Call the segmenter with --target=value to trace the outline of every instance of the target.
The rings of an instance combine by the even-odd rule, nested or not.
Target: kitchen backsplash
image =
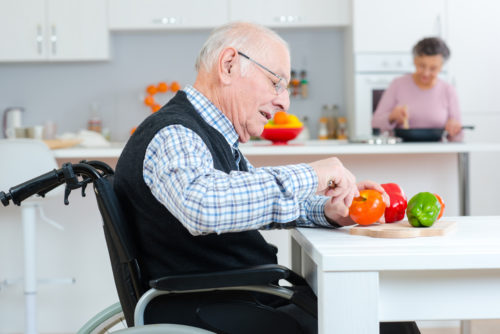
[[[59,135],[65,132],[75,132],[86,127],[88,119],[97,111],[102,120],[102,128],[109,128],[112,141],[123,141],[128,138],[130,129],[140,123],[150,112],[141,99],[145,96],[144,91],[147,86],[161,81],[169,82],[177,80],[182,86],[193,83],[196,75],[194,64],[199,49],[209,34],[209,30],[197,31],[122,33],[113,33],[111,40],[112,60],[107,62],[0,63],[0,112],[8,106],[23,106],[26,111],[23,116],[24,126],[40,125],[47,121],[56,121]],[[290,112],[300,117],[308,115],[311,137],[315,137],[317,133],[317,126],[323,104],[338,104],[344,114],[345,97],[343,64],[344,50],[343,31],[339,29],[277,30],[290,45],[293,69],[307,71],[308,87],[308,98],[292,98]]]

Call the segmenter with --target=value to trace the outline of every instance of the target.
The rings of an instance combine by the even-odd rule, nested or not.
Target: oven
[[[353,132],[350,137],[354,139],[365,138],[369,138],[373,135],[371,124],[372,116],[384,91],[395,78],[405,74],[414,72],[413,56],[409,53],[360,53],[355,55],[354,60],[354,88],[353,117],[354,123],[350,130]],[[446,81],[447,78],[447,69],[445,65],[439,76]]]
[[[411,73],[414,71],[413,58],[409,53],[394,54],[396,53],[386,54],[381,53],[367,54],[355,54],[354,91],[354,131],[351,135],[352,138],[366,138],[372,136],[372,132],[371,123],[372,115],[384,91],[394,79],[406,73]]]

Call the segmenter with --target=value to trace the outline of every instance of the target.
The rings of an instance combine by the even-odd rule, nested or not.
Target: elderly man
[[[290,57],[287,44],[274,32],[261,26],[247,23],[231,23],[216,29],[210,36],[201,50],[196,63],[198,75],[193,86],[187,86],[159,111],[146,119],[137,129],[127,144],[116,167],[115,188],[122,196],[134,195],[125,208],[135,225],[146,280],[174,273],[181,273],[232,269],[264,264],[276,263],[275,249],[263,239],[258,229],[299,226],[332,228],[353,224],[348,215],[348,207],[361,188],[373,188],[385,194],[380,185],[370,182],[355,183],[355,177],[334,157],[310,163],[275,167],[254,168],[238,150],[238,144],[261,134],[264,126],[277,110],[288,110],[290,102],[287,87],[290,77]],[[315,320],[294,307],[285,307],[282,311],[292,313],[307,333],[317,332]],[[409,328],[408,333],[419,333],[414,323],[395,327],[395,333],[404,333],[404,326]]]

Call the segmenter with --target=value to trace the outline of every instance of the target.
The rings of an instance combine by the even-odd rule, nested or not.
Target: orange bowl
[[[303,129],[303,127],[299,127],[297,128],[264,128],[264,129],[261,135],[262,138],[272,141],[273,145],[285,145],[289,141],[295,139],[300,133]]]

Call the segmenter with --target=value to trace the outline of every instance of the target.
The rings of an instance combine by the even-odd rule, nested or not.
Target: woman
[[[379,128],[381,132],[391,130],[395,128],[444,128],[448,135],[448,140],[457,141],[462,140],[461,119],[457,95],[453,87],[438,77],[444,63],[450,57],[450,52],[445,42],[438,38],[424,38],[416,44],[413,49],[415,72],[395,79],[384,93],[373,116],[372,123],[372,128]]]

